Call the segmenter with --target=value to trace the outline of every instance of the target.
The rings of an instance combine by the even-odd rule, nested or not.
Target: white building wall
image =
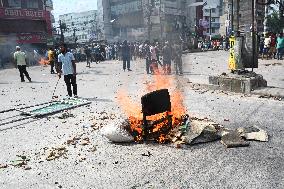
[[[66,24],[67,28],[67,30],[64,34],[68,42],[75,42],[75,38],[76,37],[77,37],[77,43],[84,43],[88,42],[92,39],[96,39],[97,37],[97,28],[98,30],[97,21],[97,12],[98,11],[94,10],[93,11],[89,11],[78,13],[73,13],[62,15],[59,16],[59,20],[61,20],[61,22]],[[75,29],[75,36],[74,38],[74,31]]]

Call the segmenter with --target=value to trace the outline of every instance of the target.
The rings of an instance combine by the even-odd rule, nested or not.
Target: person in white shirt
[[[19,70],[20,74],[21,82],[25,82],[24,75],[25,75],[27,79],[28,79],[30,83],[31,82],[31,78],[30,78],[29,74],[26,69],[27,66],[26,61],[27,61],[26,58],[26,54],[23,52],[22,52],[20,47],[18,46],[16,46],[16,52],[14,54],[14,60]]]
[[[75,98],[77,97],[77,93],[76,72],[76,66],[75,59],[73,54],[69,52],[67,52],[67,45],[66,44],[62,44],[60,47],[60,50],[61,52],[58,57],[58,65],[57,72],[60,79],[62,74],[64,75],[64,80],[66,84],[69,97],[72,97],[72,91],[71,84],[73,87],[73,93]]]
[[[271,39],[268,35],[267,33],[264,40],[264,48],[262,54],[262,60],[266,54],[266,58],[268,59],[269,55],[268,54],[270,47],[271,43]]]

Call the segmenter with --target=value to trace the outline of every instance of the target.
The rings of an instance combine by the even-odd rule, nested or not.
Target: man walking
[[[183,74],[182,63],[182,48],[180,44],[179,45],[177,41],[176,44],[174,46],[174,59],[175,67],[176,75],[181,75]]]
[[[122,47],[121,48],[122,57],[123,63],[123,70],[125,71],[127,65],[128,72],[129,71],[133,71],[130,68],[130,60],[131,56],[130,52],[131,54],[130,50],[131,50],[129,45],[128,44],[126,40],[123,43]]]
[[[75,59],[73,54],[69,52],[67,52],[67,48],[66,44],[64,44],[60,46],[60,48],[61,54],[59,54],[58,59],[58,75],[60,79],[62,73],[64,76],[64,80],[66,84],[69,97],[72,97],[72,93],[71,84],[73,87],[73,93],[75,98],[77,98],[77,92],[76,73],[76,68]]]
[[[87,66],[88,67],[90,68],[90,63],[92,62],[91,53],[91,49],[87,46],[86,45],[85,52],[86,56]]]
[[[151,58],[151,51],[149,41],[145,41],[145,44],[143,48],[142,53],[145,57],[146,61],[146,73],[149,74],[150,74]]]
[[[16,52],[14,54],[14,60],[19,70],[21,81],[21,82],[25,82],[24,75],[25,75],[27,79],[28,79],[30,83],[31,82],[31,78],[30,78],[29,74],[26,69],[27,65],[26,62],[27,62],[26,58],[26,54],[23,52],[22,52],[20,47],[18,45],[16,48]]]
[[[171,64],[172,54],[172,50],[170,46],[168,40],[165,44],[165,46],[164,46],[162,51],[163,57],[163,64],[164,74],[171,74]]]
[[[56,73],[54,71],[55,57],[55,52],[52,47],[51,47],[48,52],[48,59],[51,69],[51,74],[52,74]]]
[[[278,38],[277,39],[277,58],[278,60],[282,60],[282,58],[284,51],[283,53],[284,49],[284,40],[283,33],[280,33]]]

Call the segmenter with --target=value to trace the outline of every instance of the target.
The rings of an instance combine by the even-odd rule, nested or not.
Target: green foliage
[[[271,32],[276,33],[282,32],[284,27],[284,23],[279,16],[280,15],[276,12],[273,12],[268,18],[268,27],[269,27]]]

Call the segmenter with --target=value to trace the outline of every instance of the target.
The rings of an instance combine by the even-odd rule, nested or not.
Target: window
[[[9,7],[17,8],[21,8],[21,0],[8,0],[8,3]]]
[[[213,14],[214,13],[216,12],[216,9],[214,8],[211,9]]]
[[[217,20],[215,18],[211,18],[211,22],[215,22]]]
[[[27,8],[36,9],[40,8],[39,7],[38,0],[28,0],[27,3]]]

